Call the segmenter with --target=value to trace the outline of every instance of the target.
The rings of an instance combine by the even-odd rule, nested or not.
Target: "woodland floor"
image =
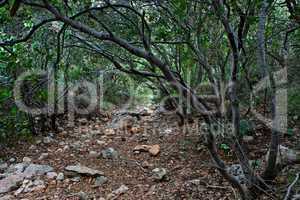
[[[107,199],[107,196],[122,185],[128,186],[128,190],[116,199],[166,199],[208,199],[236,199],[233,189],[210,164],[210,157],[194,129],[197,123],[189,123],[190,129],[179,128],[174,117],[161,117],[154,112],[147,116],[142,116],[140,120],[134,119],[133,125],[134,129],[127,131],[120,129],[112,129],[118,115],[112,115],[105,118],[95,118],[91,120],[78,119],[73,127],[66,126],[60,129],[59,133],[54,135],[50,143],[43,143],[44,136],[35,137],[33,142],[21,142],[13,146],[7,147],[0,153],[5,161],[15,157],[18,164],[25,157],[29,157],[33,163],[49,165],[53,167],[57,173],[64,172],[64,168],[68,165],[80,164],[95,169],[103,171],[108,180],[108,182],[99,187],[92,187],[96,178],[82,176],[79,182],[74,182],[67,177],[62,181],[51,180],[46,177],[42,177],[46,184],[46,188],[41,191],[20,194],[15,199],[55,199],[59,200],[70,199],[82,199],[77,194],[82,191],[92,199]],[[269,138],[269,132],[262,126],[258,126],[254,136],[254,140],[248,143],[250,160],[262,159],[266,153],[268,144],[264,141]],[[134,153],[133,149],[138,145],[151,145],[158,144],[161,152],[156,156],[152,156],[147,152]],[[90,155],[91,151],[99,152],[110,147],[115,149],[120,156],[115,159],[105,159],[100,156],[95,157]],[[159,167],[167,169],[167,180],[155,181],[152,177],[152,170]],[[295,147],[299,141],[300,136],[296,134],[284,139],[285,145]],[[287,175],[281,175],[275,183],[286,187],[288,183]],[[226,154],[220,150],[223,158],[229,163],[233,164],[233,158],[232,151]],[[40,160],[41,153],[48,153],[47,158]]]

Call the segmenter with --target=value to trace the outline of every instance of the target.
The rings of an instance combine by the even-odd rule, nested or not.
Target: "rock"
[[[64,174],[63,173],[59,173],[56,178],[57,181],[63,181],[64,179]]]
[[[191,185],[199,185],[204,181],[200,179],[192,179],[194,180],[190,180],[186,182],[186,184]]]
[[[73,166],[69,166],[65,167],[65,170],[68,172],[73,172],[81,175],[92,176],[101,176],[105,174],[101,171],[92,169],[85,166],[79,165],[71,165]]]
[[[117,199],[118,197],[119,196],[127,192],[129,189],[127,186],[123,185],[122,185],[117,189],[112,192],[112,193],[107,196],[107,198],[108,200]]]
[[[22,163],[31,163],[31,158],[28,157],[24,157],[22,161],[24,162]]]
[[[70,149],[70,148],[67,144],[65,147],[64,145],[63,151],[66,151]]]
[[[254,137],[252,136],[243,136],[243,140],[246,144],[247,143],[254,141]]]
[[[47,158],[48,158],[49,154],[47,153],[42,153],[38,159],[39,160],[43,160]]]
[[[104,141],[98,140],[95,142],[99,145],[105,145],[107,143]]]
[[[10,165],[6,172],[8,174],[16,173],[15,174],[23,173],[25,169],[29,164],[30,163],[19,163],[15,165]]]
[[[32,145],[28,148],[31,150],[32,150],[36,149],[36,146],[34,145]]]
[[[59,148],[54,152],[57,153],[62,153],[63,151],[63,149]]]
[[[54,140],[50,137],[44,137],[43,139],[43,143],[45,144],[49,144]]]
[[[22,184],[24,177],[24,175],[22,174],[14,174],[16,175],[11,175],[5,178],[0,180],[0,194],[6,193],[12,191],[16,189]]]
[[[48,179],[54,179],[58,176],[56,172],[48,172],[46,175]]]
[[[70,179],[72,182],[80,182],[81,178],[80,176],[77,176]]]
[[[142,163],[142,167],[145,168],[149,168],[153,167],[153,164],[148,163],[150,162],[145,161],[143,162]]]
[[[77,150],[79,150],[82,146],[81,142],[79,141],[74,142],[72,145],[71,143],[71,147]]]
[[[152,170],[152,176],[156,181],[160,181],[164,179],[165,178],[167,174],[167,170],[164,168],[156,168]]]
[[[16,196],[17,196],[24,191],[24,190],[26,186],[30,181],[26,179],[25,179],[22,184],[22,186],[18,188],[19,189],[15,191],[14,194]]]
[[[149,150],[149,145],[137,145],[134,149],[133,151],[136,152],[142,152],[140,151],[148,152]]]
[[[94,187],[99,187],[106,183],[108,181],[107,177],[103,176],[100,176],[96,178],[94,185]]]
[[[95,158],[99,156],[99,153],[95,151],[90,151],[89,154],[90,159],[91,158]]]
[[[133,127],[130,129],[130,133],[134,134],[138,133],[142,131],[142,128],[140,127]]]
[[[36,140],[36,142],[35,142],[37,145],[43,142],[41,141],[43,140]]]
[[[241,165],[239,164],[234,164],[230,166],[227,169],[228,173],[235,177],[241,185],[242,184],[246,184],[246,178],[242,169]]]
[[[0,173],[2,173],[8,168],[8,164],[6,163],[1,163],[0,166]]]
[[[43,175],[49,172],[50,172],[54,171],[52,167],[47,165],[30,164],[25,170],[23,173],[26,177],[30,178],[34,176],[41,175]]]
[[[133,151],[136,152],[145,151],[143,152],[148,152],[153,156],[155,156],[159,154],[160,150],[160,146],[158,145],[139,145],[135,147]]]
[[[116,159],[118,156],[118,152],[112,148],[108,148],[106,149],[101,151],[102,157],[106,159]]]
[[[12,195],[7,195],[0,197],[0,200],[13,200],[16,198]]]
[[[158,145],[154,145],[150,147],[149,152],[152,156],[155,156],[159,154],[160,152],[160,146]]]
[[[55,134],[51,132],[49,132],[48,135],[50,138],[54,138]]]
[[[39,191],[45,189],[46,187],[44,181],[43,181],[39,179],[32,181],[28,180],[24,180],[23,183],[23,185],[14,193],[15,195],[16,196],[23,192],[26,193],[35,191]]]
[[[115,133],[114,129],[108,128],[109,129],[105,129],[104,132],[105,135],[110,136],[115,135]]]
[[[16,162],[16,158],[11,158],[10,157],[9,162],[12,163]]]
[[[169,128],[167,129],[166,129],[163,131],[161,133],[162,136],[168,136],[172,134],[173,130]]]
[[[84,192],[80,191],[82,192],[77,193],[76,196],[79,197],[80,200],[88,200],[89,199],[89,195],[88,195]]]

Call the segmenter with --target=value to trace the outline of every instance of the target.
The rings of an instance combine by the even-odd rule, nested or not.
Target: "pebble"
[[[108,178],[104,176],[100,176],[96,178],[94,185],[94,187],[98,187],[103,185],[104,184],[108,181]]]
[[[71,181],[76,182],[80,182],[81,178],[82,177],[77,176],[75,177],[70,179]]]
[[[50,155],[47,153],[42,153],[38,159],[38,160],[42,160],[48,157]]]
[[[58,174],[56,178],[56,180],[61,181],[65,180],[64,179],[64,174],[62,172]]]
[[[46,175],[48,179],[53,179],[57,178],[57,173],[55,172],[48,172]]]
[[[156,168],[152,170],[152,176],[155,180],[159,181],[163,180],[166,176],[167,174],[167,170],[164,168]]]
[[[90,159],[91,158],[95,158],[99,156],[99,153],[95,151],[90,151],[89,154]]]
[[[23,163],[30,163],[31,162],[31,158],[27,157],[25,157],[22,159]]]
[[[47,144],[51,143],[53,139],[49,137],[44,137],[43,139],[43,143],[46,144]]]
[[[106,159],[116,159],[118,157],[118,153],[115,149],[111,148],[107,148],[107,149],[101,151],[102,157]]]

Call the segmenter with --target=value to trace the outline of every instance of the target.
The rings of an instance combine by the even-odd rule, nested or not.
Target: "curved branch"
[[[7,46],[12,46],[18,43],[20,43],[28,41],[37,30],[44,25],[50,22],[56,21],[56,18],[50,18],[52,19],[48,19],[44,20],[37,24],[33,26],[31,30],[22,38],[14,40],[7,41],[1,42],[0,43],[0,47]]]

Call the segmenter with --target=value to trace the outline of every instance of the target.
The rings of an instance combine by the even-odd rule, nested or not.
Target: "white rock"
[[[56,178],[56,180],[61,181],[65,180],[64,179],[64,174],[63,173],[59,173]]]
[[[101,171],[92,169],[85,166],[79,165],[72,165],[74,166],[69,166],[65,167],[65,170],[71,172],[88,176],[101,176],[105,174]]]
[[[42,153],[38,159],[38,160],[42,160],[46,158],[48,158],[49,154],[47,153]]]
[[[6,163],[0,163],[0,173],[8,168],[8,164]]]
[[[99,145],[105,145],[107,143],[104,141],[98,140],[95,142]]]
[[[67,145],[65,146],[64,146],[63,150],[66,151],[70,149],[71,148]]]
[[[165,178],[167,174],[167,170],[164,168],[156,168],[152,170],[152,177],[156,180],[160,181],[164,179]]]
[[[91,158],[95,158],[99,156],[99,153],[95,151],[90,151],[89,154],[90,159]]]
[[[48,144],[52,142],[54,140],[50,137],[44,137],[43,139],[43,143],[46,144]]]
[[[115,190],[107,196],[107,198],[108,200],[117,199],[119,195],[126,193],[129,189],[126,185],[122,185],[117,189]]]
[[[12,195],[7,195],[0,197],[0,200],[13,200],[16,198]]]
[[[22,161],[24,162],[22,163],[31,163],[31,158],[28,157],[24,157]]]
[[[54,179],[58,176],[56,172],[48,172],[46,175],[48,179]]]

